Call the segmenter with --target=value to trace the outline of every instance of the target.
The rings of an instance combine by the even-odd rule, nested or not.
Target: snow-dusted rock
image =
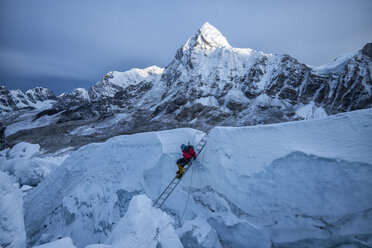
[[[0,170],[0,247],[19,248],[26,248],[26,239],[24,223],[23,216],[22,201],[22,197],[20,192],[18,188],[13,183],[8,175]]]
[[[46,88],[38,87],[29,90],[24,93],[19,90],[7,90],[5,86],[0,86],[0,119],[5,118],[14,112],[17,112],[21,110],[35,110],[39,109],[41,110],[51,108],[57,98],[56,97],[53,92]]]
[[[56,97],[53,92],[46,88],[39,87],[35,87],[37,88],[31,89],[26,91],[25,95],[29,96],[28,97],[33,103],[40,102],[52,99],[56,99]]]

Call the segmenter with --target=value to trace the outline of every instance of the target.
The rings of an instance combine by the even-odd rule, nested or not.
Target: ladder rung
[[[161,207],[180,182],[182,178],[183,177],[179,178],[178,179],[176,175],[169,184],[157,199],[153,206],[156,207],[161,208]],[[205,146],[207,142],[208,134],[206,134],[199,142],[196,146],[196,152],[198,156]],[[188,163],[185,167],[184,174],[185,174],[192,165],[192,163]]]

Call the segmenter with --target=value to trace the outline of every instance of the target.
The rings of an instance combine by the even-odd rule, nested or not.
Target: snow
[[[248,99],[241,90],[230,90],[225,97],[226,101],[232,101],[240,103],[244,103],[248,102]]]
[[[26,248],[26,239],[23,216],[22,201],[22,197],[20,192],[18,189],[17,184],[14,185],[10,177],[4,172],[0,171],[0,247],[19,248]]]
[[[57,101],[53,100],[46,100],[51,96],[52,92],[45,88],[42,88],[38,87],[40,88],[31,89],[25,92],[24,94],[22,91],[18,90],[10,90],[8,94],[8,95],[19,109],[26,108],[30,106],[40,110],[45,109],[53,107],[51,106]]]
[[[49,109],[50,109],[55,102],[56,101],[50,100],[49,100],[42,102],[30,103],[30,105],[35,107],[37,109],[35,110],[29,110],[25,111],[23,110],[19,111],[19,116],[8,125],[5,131],[5,135],[8,136],[14,134],[19,131],[34,128],[50,125],[56,121],[58,117],[58,115],[50,116],[47,115],[42,117],[35,120],[33,120],[35,116],[35,115],[44,110]]]
[[[9,93],[9,95],[19,109],[20,108],[26,107],[31,103],[27,98],[27,97],[22,91],[18,90],[10,90]]]
[[[230,47],[230,45],[224,36],[220,33],[218,29],[217,29],[212,25],[209,23],[207,22],[199,29],[200,33],[200,38],[201,40],[198,39],[199,42],[207,43],[209,46],[218,47]]]
[[[350,59],[358,54],[358,52],[356,52],[354,53],[347,54],[337,57],[333,62],[320,66],[316,67],[312,67],[312,68],[316,73],[321,74],[334,73],[338,71],[342,71],[343,70]]]
[[[24,204],[26,229],[31,245],[46,237],[55,240],[59,237],[71,237],[77,247],[108,247],[155,246],[159,241],[163,247],[178,247],[180,240],[185,247],[281,247],[326,247],[354,243],[360,246],[372,246],[372,240],[367,238],[371,233],[372,213],[371,182],[372,172],[372,108],[324,118],[277,124],[235,128],[229,127],[217,127],[210,131],[207,145],[178,186],[162,207],[167,214],[158,209],[153,209],[148,198],[155,200],[174,176],[176,169],[175,161],[181,156],[180,144],[190,142],[195,145],[204,133],[191,129],[177,129],[168,131],[119,136],[99,144],[90,144],[76,151],[51,173],[38,186],[27,193]],[[190,190],[190,198],[186,208],[186,200]],[[185,209],[184,218],[180,219]]]
[[[200,98],[194,101],[194,103],[199,103],[205,106],[207,106],[218,107],[219,105],[218,101],[217,100],[214,96],[207,96],[209,97]]]
[[[97,97],[104,96],[113,97],[118,91],[118,86],[121,90],[131,85],[135,85],[140,83],[146,80],[150,82],[159,80],[162,73],[163,73],[164,69],[154,65],[143,69],[134,68],[130,70],[124,72],[114,71],[109,72],[104,78],[104,80],[98,82],[90,89]]]
[[[107,132],[107,129],[112,127],[116,124],[123,120],[128,120],[129,117],[130,119],[130,115],[126,113],[119,113],[114,116],[110,118],[106,118],[102,121],[97,123],[97,122],[92,124],[80,126],[74,129],[69,132],[70,135],[88,135]]]
[[[304,119],[323,118],[328,116],[323,107],[316,107],[315,103],[313,102],[312,102],[307,105],[305,105],[297,110],[296,113],[296,115],[303,118]]]
[[[83,88],[77,88],[73,90],[71,94],[78,98],[79,99],[83,100],[84,101],[90,101],[90,98],[87,90]]]
[[[77,247],[73,245],[73,242],[71,238],[67,237],[60,239],[57,240],[46,244],[35,246],[32,248],[75,248]]]
[[[273,101],[272,98],[267,95],[268,94],[263,93],[261,94],[255,98],[255,104],[261,107],[268,107],[270,106],[272,101]]]
[[[36,103],[30,104],[32,106],[36,108],[39,112],[43,110],[52,108],[52,106],[57,102],[54,100],[47,100],[43,101],[37,101]]]

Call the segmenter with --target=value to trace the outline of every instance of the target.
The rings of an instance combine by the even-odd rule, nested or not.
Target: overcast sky
[[[0,0],[0,85],[4,85],[9,89],[18,89],[24,90],[38,86],[48,87],[57,94],[79,87],[88,88],[102,78],[110,70],[125,71],[134,67],[143,68],[152,65],[164,67],[170,63],[176,51],[180,47],[207,21],[219,29],[233,47],[250,48],[268,53],[286,53],[307,64],[316,66],[330,62],[337,56],[360,50],[368,42],[372,42],[372,0],[366,0],[280,0],[241,1],[235,0],[220,1],[216,0],[123,1],[109,0]]]

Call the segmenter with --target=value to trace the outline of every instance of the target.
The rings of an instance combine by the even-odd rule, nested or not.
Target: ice
[[[60,239],[59,239],[55,241],[45,244],[37,246],[32,247],[34,248],[75,248],[77,247],[73,245],[73,242],[71,238],[67,237],[64,238]]]
[[[372,142],[372,108],[323,118],[286,123],[235,128],[231,127],[217,127],[211,130],[206,147],[162,208],[167,214],[152,208],[148,198],[155,200],[174,176],[177,169],[175,162],[181,155],[179,144],[189,142],[196,144],[204,134],[194,129],[180,129],[131,135],[117,136],[103,143],[87,145],[75,152],[25,196],[25,222],[30,245],[49,237],[52,241],[60,237],[71,237],[77,247],[114,247],[118,244],[132,244],[156,246],[157,241],[164,242],[160,227],[158,237],[154,232],[160,223],[168,223],[164,236],[172,236],[172,242],[177,242],[173,232],[173,228],[184,247],[313,247],[340,246],[346,244],[355,244],[361,246],[371,246],[372,200]],[[189,191],[189,200],[186,206]]]
[[[14,185],[10,177],[4,172],[0,171],[0,247],[19,248],[26,248],[26,239],[23,216],[22,201],[22,197],[17,185]]]
[[[35,186],[42,181],[44,177],[58,166],[69,156],[68,154],[58,155],[49,155],[51,156],[44,155],[40,149],[40,145],[36,144],[32,144],[25,142],[20,142],[11,149],[8,149],[0,152],[0,169],[7,172],[15,177],[21,185],[26,185]]]
[[[178,234],[182,239],[182,244],[188,244],[188,246],[196,247],[199,246],[207,248],[220,248],[221,246],[217,232],[210,226],[206,220],[199,217],[195,218],[195,219],[185,222],[183,226],[179,230]]]
[[[175,232],[173,225],[173,219],[169,216],[160,210],[152,207],[152,201],[147,197],[143,195],[139,195],[132,198],[127,213],[119,222],[114,230],[108,238],[106,242],[112,244],[112,248],[120,248],[129,247],[146,248],[150,247],[154,248],[159,247],[183,247],[178,237]]]
[[[104,241],[116,225],[120,218],[124,216],[128,208],[128,204],[132,197],[146,191],[148,187],[160,189],[173,176],[177,168],[175,162],[180,155],[180,143],[198,139],[200,132],[190,129],[180,129],[160,132],[154,132],[125,136],[119,136],[100,144],[91,144],[83,147],[69,157],[40,184],[26,195],[25,201],[26,215],[26,228],[32,243],[36,243],[40,235],[38,226],[47,223],[42,233],[49,233],[54,234],[54,238],[61,236],[70,236],[78,247]],[[156,185],[148,185],[146,181],[156,179]],[[156,178],[152,175],[163,171],[164,175]],[[33,207],[33,202],[39,202],[38,207]]]

